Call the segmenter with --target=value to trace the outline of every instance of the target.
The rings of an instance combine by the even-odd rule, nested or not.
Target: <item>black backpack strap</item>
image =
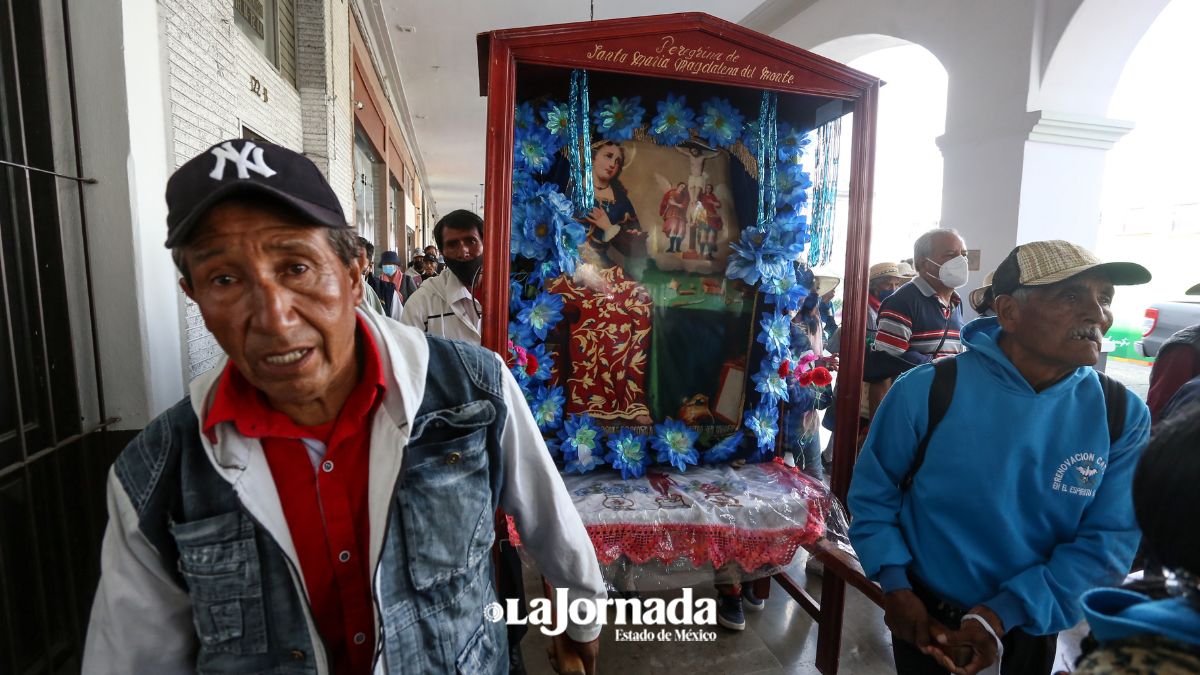
[[[1124,434],[1126,418],[1126,403],[1127,389],[1123,384],[1101,372],[1096,370],[1104,396],[1108,426],[1110,446],[1114,444]]]
[[[934,376],[930,387],[928,403],[928,425],[924,436],[916,448],[912,465],[900,483],[900,491],[907,491],[911,486],[917,472],[923,463],[928,445],[934,431],[946,414],[953,398],[957,376],[957,363],[955,357],[947,357],[933,362]]]

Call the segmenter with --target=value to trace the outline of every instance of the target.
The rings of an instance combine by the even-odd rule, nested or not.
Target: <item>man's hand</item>
[[[998,656],[996,640],[978,620],[968,619],[963,621],[959,629],[936,636],[935,643],[927,653],[934,657],[944,668],[958,675],[974,675],[996,662]],[[997,636],[1001,638],[1004,634],[1004,627],[998,616],[986,606],[978,605],[969,612],[985,618]],[[969,660],[964,659],[957,663],[946,653],[953,653],[950,647],[954,645],[969,647],[971,652]]]
[[[885,623],[895,637],[911,643],[920,648],[926,647],[931,642],[930,624],[931,620],[921,600],[909,589],[903,589],[886,593],[884,597]]]
[[[574,675],[579,672],[588,675],[594,675],[596,671],[596,665],[599,648],[599,637],[589,642],[577,642],[564,634],[554,637],[550,655],[551,665],[556,672],[565,675]],[[582,664],[582,670],[578,669]]]

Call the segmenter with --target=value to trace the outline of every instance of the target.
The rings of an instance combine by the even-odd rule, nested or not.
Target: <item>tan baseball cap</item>
[[[1085,248],[1063,240],[1033,241],[1015,247],[995,271],[992,286],[994,295],[1009,295],[1021,286],[1042,286],[1057,283],[1091,270],[1104,271],[1114,285],[1137,285],[1150,282],[1151,273],[1141,265],[1130,262],[1104,262]]]
[[[910,278],[916,276],[911,267],[905,263],[887,262],[882,262],[872,265],[869,269],[868,281],[884,277]]]

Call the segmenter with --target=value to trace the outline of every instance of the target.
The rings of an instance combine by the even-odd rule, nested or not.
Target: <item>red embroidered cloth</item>
[[[577,275],[584,283],[580,284],[564,276],[547,283],[547,290],[562,297],[567,307],[573,308],[579,317],[570,327],[569,349],[570,369],[563,384],[567,395],[566,411],[569,415],[586,413],[600,420],[630,420],[649,416],[645,385],[647,357],[650,350],[651,300],[645,289],[635,281],[626,278],[619,267],[599,269],[591,275]]]

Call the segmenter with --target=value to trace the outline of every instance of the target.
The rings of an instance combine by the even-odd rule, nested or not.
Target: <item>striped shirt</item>
[[[883,302],[879,310],[878,328],[871,350],[900,358],[913,364],[925,363],[939,357],[956,354],[962,351],[959,332],[964,324],[960,298],[957,293],[952,293],[950,306],[944,304],[926,280],[917,277],[900,288]]]

